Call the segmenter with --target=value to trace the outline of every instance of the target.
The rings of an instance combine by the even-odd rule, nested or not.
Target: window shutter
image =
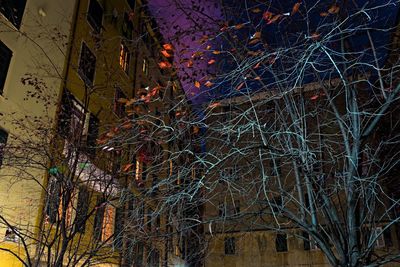
[[[93,232],[93,238],[98,241],[101,240],[102,232],[102,227],[104,216],[105,208],[104,199],[102,198],[98,198],[96,205],[96,212],[94,221]]]

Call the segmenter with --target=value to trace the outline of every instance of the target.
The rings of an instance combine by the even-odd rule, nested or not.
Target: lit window
[[[113,235],[114,229],[114,223],[115,209],[114,207],[110,205],[106,205],[105,207],[103,221],[102,226],[102,230],[101,241],[106,242],[111,242],[111,236]]]
[[[26,3],[26,0],[3,0],[1,1],[0,2],[0,11],[18,30],[21,24],[22,18],[24,11]]]
[[[84,81],[89,86],[93,85],[94,79],[96,62],[96,58],[95,56],[86,44],[83,42],[82,44],[80,57],[79,64],[78,72],[80,76]]]
[[[145,75],[148,75],[148,61],[145,59],[143,59],[143,61],[142,70]]]
[[[7,142],[8,137],[8,133],[0,128],[0,167],[1,167],[4,156],[5,147]]]
[[[138,160],[136,160],[135,176],[135,180],[139,181],[142,180],[143,164],[143,162]]]
[[[3,90],[5,82],[7,76],[8,70],[12,55],[12,51],[2,42],[0,40],[0,96],[3,92]]]
[[[227,237],[229,238],[225,238],[224,241],[225,255],[232,255],[236,254],[236,242],[235,237]]]
[[[90,0],[88,12],[87,17],[88,22],[97,34],[98,33],[99,33],[102,26],[103,9],[97,0]]]
[[[122,43],[121,42],[120,49],[120,54],[119,63],[122,69],[127,73],[128,73],[129,69],[130,57],[130,53],[126,45]]]

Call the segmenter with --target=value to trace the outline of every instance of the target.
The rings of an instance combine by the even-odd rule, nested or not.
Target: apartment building
[[[44,146],[51,140],[50,131],[45,131],[41,128],[45,125],[50,129],[54,126],[56,115],[56,101],[63,86],[64,76],[66,68],[65,59],[67,52],[67,44],[70,33],[75,1],[58,1],[23,0],[19,1],[2,1],[0,8],[0,158],[0,200],[1,204],[0,243],[0,266],[21,266],[21,262],[17,258],[25,259],[27,250],[34,255],[34,244],[28,242],[24,246],[21,242],[21,236],[15,232],[27,234],[33,237],[37,237],[39,232],[38,226],[40,219],[42,188],[46,175],[46,169],[39,167],[46,159]],[[24,152],[32,159],[32,164],[20,165],[15,161],[16,157],[15,151],[17,147],[21,148],[20,158]],[[36,147],[36,152],[32,154],[29,146]],[[16,255],[11,254],[5,250],[9,250]]]

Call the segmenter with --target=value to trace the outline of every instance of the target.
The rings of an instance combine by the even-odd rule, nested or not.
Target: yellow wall
[[[60,91],[67,47],[64,45],[68,39],[74,5],[75,1],[55,0],[51,1],[37,0],[27,0],[20,32],[0,14],[0,39],[13,53],[8,71],[3,94],[0,98],[0,111],[3,115],[0,119],[0,127],[4,129],[9,133],[8,146],[11,147],[22,142],[41,148],[49,142],[49,136],[38,136],[36,131],[38,126],[48,125],[51,129],[54,121],[58,92]],[[43,182],[45,171],[45,166],[30,168],[19,168],[16,163],[9,163],[6,158],[0,170],[0,214],[20,229],[36,233],[41,200],[41,188],[39,184]],[[21,80],[27,73],[31,73],[36,77],[40,77],[46,86],[45,93],[53,102],[48,109],[44,107],[43,102],[32,98],[24,99],[31,87],[22,85]],[[22,265],[6,252],[0,251],[0,266],[20,266]],[[0,223],[0,247],[14,247],[19,255],[23,256],[18,250],[18,244],[3,240],[6,228]],[[38,150],[36,155],[26,153],[30,158],[46,162]],[[39,9],[45,12],[45,16],[39,16]],[[38,118],[39,122],[33,122],[34,116]],[[24,124],[21,128],[16,122]],[[29,249],[34,249],[32,244]]]

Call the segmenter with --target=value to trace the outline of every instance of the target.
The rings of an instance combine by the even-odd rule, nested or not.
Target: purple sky
[[[178,69],[178,75],[188,98],[195,103],[200,103],[204,101],[206,96],[202,94],[207,88],[203,84],[208,80],[206,70],[212,70],[212,66],[208,66],[207,62],[214,57],[212,53],[206,50],[208,45],[214,46],[210,49],[217,49],[212,41],[202,44],[199,41],[203,36],[212,34],[219,30],[221,18],[222,18],[218,0],[149,0],[148,5],[151,13],[156,19],[161,33],[164,37],[165,41],[171,43],[175,48],[174,66]],[[192,55],[197,52],[203,52],[204,54],[193,61],[193,68],[188,68],[187,60],[191,59]],[[199,81],[203,85],[199,88],[195,87],[195,81]]]

